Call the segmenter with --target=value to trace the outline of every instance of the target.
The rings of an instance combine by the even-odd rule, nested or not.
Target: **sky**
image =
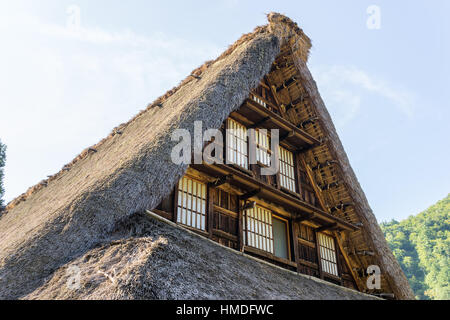
[[[105,137],[115,126],[128,120],[156,98],[175,86],[203,62],[215,58],[242,35],[266,23],[266,14],[273,11],[285,14],[295,21],[312,40],[313,46],[308,64],[334,122],[354,170],[379,221],[400,220],[424,210],[450,192],[449,146],[450,126],[450,1],[355,1],[246,1],[228,0],[206,1],[145,1],[91,0],[87,1],[43,0],[38,1],[0,0],[0,140],[7,145],[7,160],[5,170],[5,201],[9,201],[46,177],[57,172],[84,149]]]

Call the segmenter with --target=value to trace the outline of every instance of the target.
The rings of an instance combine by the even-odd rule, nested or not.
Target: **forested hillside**
[[[387,222],[381,224],[385,236],[395,256],[398,260],[410,283],[415,294],[418,299],[450,299],[450,220],[449,216],[450,210],[450,193],[446,198],[438,202],[423,212],[400,222],[394,220]]]

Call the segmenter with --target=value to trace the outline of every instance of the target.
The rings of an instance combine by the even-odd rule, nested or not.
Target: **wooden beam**
[[[260,127],[261,126],[266,122],[271,119],[269,118],[271,117],[266,116],[268,117],[265,117],[261,120],[249,126],[249,128],[253,129],[256,128]]]
[[[284,89],[284,88],[288,88],[289,87],[293,84],[297,82],[297,79],[295,77],[291,77],[291,78],[285,81],[279,86],[276,88],[276,92],[278,92]]]
[[[294,262],[296,263],[297,267],[297,272],[300,272],[300,268],[298,250],[298,238],[296,224],[293,219],[289,222],[291,230],[292,245],[294,252]]]
[[[214,214],[214,194],[212,189],[214,189],[212,187],[208,187],[207,190],[207,206],[208,204],[207,220],[208,230],[207,230],[209,234],[209,238],[212,239],[213,224]]]
[[[248,200],[248,199],[257,195],[261,192],[261,188],[260,188],[253,190],[246,193],[238,197],[242,200]]]
[[[243,250],[244,245],[243,240],[243,226],[244,222],[243,215],[243,210],[242,201],[238,201],[239,205],[238,222],[238,250],[242,252]]]
[[[232,174],[228,174],[221,177],[220,177],[213,182],[209,182],[208,185],[210,187],[217,187],[222,185],[230,181],[233,177],[233,175]]]
[[[324,168],[332,165],[337,163],[337,161],[335,160],[327,160],[323,163],[319,163],[311,169],[315,171],[316,170]]]
[[[299,157],[303,167],[305,168],[307,175],[310,181],[311,186],[312,186],[321,207],[323,211],[328,212],[325,202],[322,196],[321,190],[318,188],[316,183],[313,177],[313,174],[311,168],[307,165],[304,154],[299,154]]]
[[[350,203],[341,203],[331,208],[330,207],[330,212],[333,212],[339,210],[345,211],[345,209],[349,206],[354,206],[354,203],[352,202]]]
[[[321,227],[315,229],[317,233],[318,232],[321,232],[326,230],[335,229],[338,227],[338,224],[335,222],[328,224]]]
[[[244,211],[246,210],[255,208],[256,204],[256,202],[254,201],[252,201],[247,203],[243,206],[242,210]]]
[[[294,222],[298,223],[300,222],[314,219],[316,216],[316,214],[312,213],[308,213],[306,214],[302,214],[302,216],[298,217],[297,216],[294,220]]]
[[[267,76],[265,76],[265,79],[267,83],[268,84],[271,91],[273,97],[278,107],[280,106],[280,102],[274,89],[274,87],[271,83]]]
[[[347,269],[349,269],[352,277],[357,287],[358,291],[362,291],[362,287],[359,281],[359,279],[355,273],[354,268],[353,270],[352,264],[347,253],[344,249],[343,245],[342,245],[340,237],[336,231],[334,232],[335,238],[341,253],[347,265]]]
[[[311,117],[313,118],[310,118],[306,120],[301,122],[297,127],[301,129],[304,129],[307,124],[313,124],[320,118],[316,117]]]
[[[280,137],[279,140],[281,142],[287,139],[287,138],[291,138],[295,136],[295,132],[293,131],[291,131],[287,133]]]
[[[333,182],[325,185],[321,185],[319,186],[322,191],[329,190],[331,188],[338,187],[340,185],[339,182]]]

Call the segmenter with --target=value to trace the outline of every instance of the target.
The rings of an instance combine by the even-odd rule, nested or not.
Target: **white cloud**
[[[395,87],[386,81],[369,75],[368,73],[353,66],[333,66],[329,67],[321,66],[312,70],[321,92],[329,107],[334,114],[338,127],[343,127],[358,115],[364,105],[368,104],[371,94],[384,98],[387,106],[393,106],[399,112],[407,117],[412,117],[414,113],[414,95],[410,92],[402,88]]]
[[[220,48],[207,43],[193,43],[159,33],[148,35],[139,35],[130,30],[111,32],[98,27],[81,25],[79,29],[72,30],[63,25],[44,21],[35,16],[21,12],[4,12],[0,17],[0,35],[2,42],[0,57],[0,138],[8,145],[6,171],[6,200],[8,201],[48,175],[56,172],[84,148],[99,141],[115,126],[126,121],[158,96],[177,84],[195,67],[219,54]]]

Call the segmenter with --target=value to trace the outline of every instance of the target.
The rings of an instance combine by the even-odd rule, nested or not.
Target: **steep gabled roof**
[[[347,252],[362,269],[371,263],[378,264],[383,271],[383,284],[387,291],[394,292],[397,298],[413,298],[412,290],[387,244],[350,165],[331,120],[306,65],[311,41],[296,24],[282,15],[271,12],[268,16],[269,24],[243,36],[216,60],[208,62],[196,70],[176,87],[158,99],[130,121],[115,128],[109,136],[96,145],[85,150],[60,172],[32,188],[9,204],[0,219],[0,298],[19,298],[36,290],[60,267],[83,256],[97,244],[107,239],[118,223],[138,212],[155,207],[171,190],[187,169],[187,165],[174,165],[169,157],[175,142],[171,141],[171,132],[180,127],[193,131],[193,121],[203,121],[203,129],[218,128],[233,110],[237,109],[264,77],[270,73],[272,81],[282,82],[293,75],[301,80],[296,91],[285,93],[283,99],[297,100],[293,95],[306,91],[309,103],[303,116],[300,110],[296,110],[299,120],[316,115],[320,121],[306,130],[324,143],[309,151],[306,158],[308,165],[313,166],[326,160],[336,160],[337,167],[331,172],[323,172],[323,176],[340,183],[343,189],[334,195],[332,190],[323,191],[323,198],[329,211],[337,202],[352,201],[352,213],[336,211],[354,223],[362,222],[363,228],[353,235],[339,235]],[[369,259],[356,257],[361,248],[373,251],[375,255]],[[287,63],[278,70],[279,63],[280,59]]]

